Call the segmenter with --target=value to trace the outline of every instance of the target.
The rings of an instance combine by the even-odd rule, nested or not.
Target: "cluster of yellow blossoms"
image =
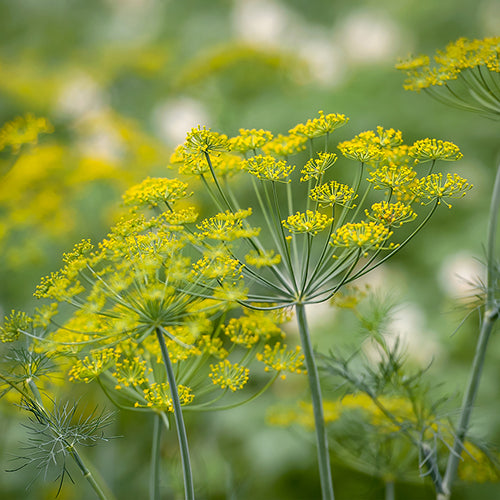
[[[437,51],[432,61],[428,56],[424,55],[401,61],[395,67],[405,72],[407,78],[404,85],[404,89],[416,91],[424,90],[429,91],[432,96],[439,100],[465,110],[476,111],[496,118],[500,113],[500,95],[499,90],[500,66],[500,37],[489,37],[489,38],[470,40],[466,38],[461,38],[447,46],[444,51]]]
[[[339,281],[346,283],[355,278],[358,263],[372,254],[361,269],[376,265],[376,257],[384,250],[396,251],[399,243],[390,241],[402,223],[411,223],[417,215],[415,204],[434,203],[433,210],[445,199],[461,197],[470,186],[456,174],[443,177],[439,174],[418,175],[417,164],[431,160],[458,160],[462,155],[452,143],[427,139],[405,146],[400,130],[377,128],[338,145],[342,156],[360,163],[350,179],[331,178],[338,155],[327,151],[314,152],[314,141],[323,136],[327,147],[330,134],[349,120],[344,115],[319,112],[319,116],[291,129],[286,137],[262,130],[242,130],[233,139],[201,127],[192,130],[173,155],[170,163],[178,167],[180,175],[198,177],[215,202],[217,211],[200,219],[197,210],[187,203],[192,193],[186,180],[150,177],[127,190],[122,199],[130,211],[96,247],[84,240],[63,257],[63,267],[42,280],[34,295],[49,301],[49,305],[39,308],[33,319],[15,311],[5,322],[0,332],[2,340],[14,340],[22,331],[38,338],[37,349],[49,353],[63,353],[71,357],[69,375],[72,381],[98,381],[109,396],[120,405],[148,410],[173,411],[168,382],[155,334],[162,334],[176,372],[180,400],[186,408],[204,407],[219,400],[226,391],[241,390],[255,371],[252,362],[279,377],[288,372],[305,373],[304,358],[299,348],[285,346],[280,325],[287,317],[279,312],[297,304],[327,300],[337,292]],[[256,202],[245,202],[233,188],[241,183],[235,176],[246,176],[245,184],[253,188]],[[296,169],[289,161],[290,154],[303,155],[306,141],[311,146],[309,158],[297,157],[304,167]]]

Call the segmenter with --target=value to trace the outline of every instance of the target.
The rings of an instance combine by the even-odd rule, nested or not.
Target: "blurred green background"
[[[38,145],[25,148],[14,167],[9,168],[9,151],[0,152],[0,314],[33,307],[32,292],[40,277],[59,267],[61,254],[82,238],[101,239],[120,212],[120,193],[147,175],[174,176],[167,168],[170,154],[191,127],[202,124],[232,136],[241,128],[264,128],[280,134],[321,111],[346,114],[351,122],[335,134],[338,142],[379,125],[401,129],[406,142],[430,136],[459,144],[465,158],[451,168],[474,183],[474,190],[450,210],[442,209],[418,238],[371,279],[375,287],[394,295],[401,305],[390,329],[402,335],[415,362],[424,366],[433,361],[431,376],[459,403],[477,331],[477,318],[473,316],[453,335],[465,313],[460,297],[471,292],[457,274],[469,279],[481,273],[489,197],[500,149],[500,124],[440,105],[423,94],[405,92],[394,62],[408,54],[431,53],[459,37],[482,38],[500,33],[500,4],[495,0],[288,0],[183,0],[0,0],[0,124],[28,112],[49,118],[56,131],[41,138]],[[254,404],[229,412],[187,419],[199,499],[299,500],[319,497],[312,435],[265,425],[266,407],[305,388],[301,382],[280,383]],[[146,498],[151,422],[146,418],[120,413],[111,434],[125,436],[89,451],[119,499]],[[474,430],[493,444],[500,442],[499,408],[500,346],[495,335],[485,367]],[[338,464],[334,474],[337,499],[384,499],[383,483]],[[56,483],[37,481],[28,491],[29,473],[0,473],[0,499],[53,499]],[[3,405],[0,447],[2,470],[8,469],[22,438],[21,411]],[[349,318],[328,311],[328,328],[318,322],[317,344],[323,350],[356,343]],[[175,498],[180,474],[175,437],[167,436],[164,447],[165,498]],[[457,500],[500,498],[499,485],[462,483],[454,496]],[[397,498],[416,499],[434,498],[431,487],[424,480],[412,485],[396,484]],[[92,494],[75,471],[76,486],[65,485],[59,499],[92,499]],[[106,404],[103,397],[90,386],[73,386],[72,397]]]

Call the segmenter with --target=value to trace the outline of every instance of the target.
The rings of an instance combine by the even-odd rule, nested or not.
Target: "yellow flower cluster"
[[[305,124],[298,124],[288,132],[292,135],[299,135],[311,139],[329,134],[336,129],[341,127],[347,123],[349,119],[344,114],[329,114],[325,115],[323,111],[319,111],[319,117],[313,119],[309,119]]]
[[[230,139],[231,148],[241,153],[245,153],[249,151],[255,151],[260,148],[273,139],[272,133],[262,129],[258,130],[254,129],[249,130],[247,129],[239,129],[239,135]]]
[[[291,134],[286,136],[281,134],[279,134],[261,148],[265,155],[274,155],[285,158],[300,152],[306,149],[307,137]]]
[[[24,312],[12,310],[10,316],[6,316],[2,325],[0,325],[0,341],[5,342],[12,342],[18,339],[21,334],[27,331],[32,323],[32,319]]]
[[[187,184],[176,179],[160,178],[155,178],[147,177],[144,181],[129,188],[123,195],[123,201],[126,206],[141,207],[139,206],[156,207],[162,203],[171,204],[177,201],[185,198],[189,196],[187,192]]]
[[[268,267],[276,265],[281,262],[281,255],[272,250],[264,251],[266,250],[252,250],[245,256],[245,260],[247,264],[255,267],[259,269],[263,267]]]
[[[90,354],[81,359],[77,360],[73,365],[69,372],[69,379],[72,381],[81,381],[87,383],[98,377],[114,363],[115,357],[115,351],[111,348],[106,348],[108,349],[96,350],[91,351]]]
[[[439,50],[434,57],[435,64],[431,63],[429,57],[423,55],[400,62],[395,66],[406,73],[407,77],[404,88],[408,90],[419,90],[434,86],[442,86],[453,80],[457,79],[461,72],[483,66],[492,73],[500,73],[499,57],[500,49],[500,36],[481,39],[469,40],[465,38],[461,38],[447,46],[444,52]]]
[[[461,460],[458,467],[458,475],[461,480],[481,483],[490,482],[496,482],[500,480],[500,472],[497,465],[499,458],[498,453],[486,452],[476,445],[467,440],[464,444],[464,449],[461,455]]]
[[[313,200],[318,202],[321,207],[334,206],[332,205],[349,206],[350,204],[357,196],[353,188],[335,181],[330,181],[330,182],[314,187],[310,192],[309,197]]]
[[[230,143],[226,135],[214,132],[205,128],[198,127],[191,129],[187,136],[183,146],[185,151],[193,155],[212,154],[218,154],[222,152],[230,151],[231,147]]]
[[[242,168],[251,174],[262,180],[269,180],[275,182],[289,183],[290,179],[289,177],[295,168],[296,167],[290,165],[284,160],[277,161],[274,157],[270,156],[257,155],[242,162]]]
[[[346,248],[357,247],[366,250],[373,248],[380,248],[393,233],[385,225],[372,221],[367,222],[363,221],[358,223],[348,223],[338,228],[332,236],[331,245],[338,247],[348,247]]]
[[[160,383],[153,382],[149,387],[143,390],[145,403],[137,402],[133,405],[137,408],[150,408],[156,411],[163,411],[174,412],[170,391],[169,384],[164,382]],[[189,405],[193,401],[194,396],[190,388],[178,384],[177,389],[181,406]]]
[[[283,226],[291,232],[295,234],[302,233],[306,233],[314,236],[326,228],[334,220],[326,215],[316,211],[307,210],[305,213],[298,212],[294,215],[290,215],[287,219],[282,221]]]
[[[282,330],[276,325],[276,320],[272,315],[266,314],[260,311],[246,311],[244,315],[238,318],[232,318],[224,328],[224,332],[229,339],[236,344],[245,346],[249,348],[261,340],[266,341],[274,337],[282,337]]]
[[[445,202],[445,198],[461,198],[473,187],[468,181],[457,174],[452,174],[448,173],[446,176],[446,180],[443,180],[443,173],[439,173],[435,174],[431,174],[419,180],[418,187],[419,196],[430,201],[437,200],[440,204],[442,200],[449,208],[451,205]]]
[[[384,165],[374,170],[370,171],[368,181],[373,184],[373,189],[389,189],[393,191],[397,191],[412,186],[417,175],[416,171],[411,167],[407,165]]]
[[[214,384],[219,386],[223,389],[229,388],[233,392],[243,388],[247,382],[249,377],[249,369],[237,363],[232,364],[229,360],[225,359],[224,361],[214,365],[210,365],[211,369],[209,376],[212,380]]]
[[[125,357],[115,362],[115,369],[112,373],[113,378],[117,381],[114,389],[119,390],[124,387],[139,386],[147,382],[146,373],[147,369],[146,366],[147,362],[139,356],[135,356],[131,358]],[[152,368],[149,368],[148,372],[152,372]]]
[[[207,219],[202,220],[196,227],[201,231],[201,236],[208,238],[227,242],[242,238],[250,238],[259,234],[259,228],[243,227],[243,221],[252,214],[252,208],[245,210],[239,210],[234,213],[227,211],[216,215]]]
[[[381,223],[388,227],[400,226],[407,222],[413,221],[418,215],[413,211],[411,207],[400,202],[390,203],[384,201],[382,202],[374,203],[371,207],[371,212],[365,209],[365,213],[370,220]]]
[[[454,144],[452,142],[426,138],[415,142],[409,149],[408,155],[416,159],[420,163],[437,160],[452,161],[461,160],[463,156],[458,147]]]
[[[9,146],[14,154],[18,153],[22,145],[27,144],[37,144],[39,134],[53,133],[53,127],[46,118],[40,117],[36,117],[29,113],[24,116],[18,117],[11,121],[4,124],[0,131],[0,151]]]
[[[334,165],[337,159],[337,155],[334,153],[319,152],[317,158],[313,158],[306,162],[303,169],[301,171],[302,176],[300,181],[304,182],[314,178],[315,179],[320,179],[323,175],[330,167]]]
[[[302,374],[306,372],[304,365],[304,356],[301,351],[300,346],[296,346],[295,350],[288,350],[286,344],[282,345],[278,341],[274,346],[266,345],[265,344],[263,352],[257,354],[257,359],[266,365],[265,371],[275,370],[280,373],[280,377],[285,380],[286,374],[282,372]]]

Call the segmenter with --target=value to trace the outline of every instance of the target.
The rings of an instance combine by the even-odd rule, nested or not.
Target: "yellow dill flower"
[[[418,215],[413,211],[411,207],[400,202],[390,203],[384,201],[382,202],[374,203],[371,207],[371,212],[365,209],[365,213],[369,219],[383,224],[388,227],[400,226],[407,222],[413,221]]]
[[[156,207],[161,203],[165,203],[169,204],[187,197],[187,184],[176,179],[160,178],[154,178],[148,177],[140,183],[128,189],[123,196],[123,201],[126,206],[132,206],[137,207],[141,206]]]
[[[316,235],[327,227],[334,220],[326,215],[316,211],[307,210],[305,213],[298,212],[294,215],[290,215],[286,220],[282,221],[283,226],[291,232],[295,234],[302,233],[307,233],[313,236]]]
[[[495,482],[500,480],[500,474],[497,463],[499,459],[498,454],[487,453],[477,446],[469,441],[466,441],[461,456],[461,460],[458,467],[458,475],[461,480],[480,483],[491,482]]]
[[[309,139],[326,135],[341,127],[347,123],[349,119],[344,114],[329,114],[325,115],[323,111],[319,111],[319,118],[310,119],[304,124],[298,124],[288,132],[292,135],[301,135]]]
[[[169,229],[176,230],[180,230],[184,224],[194,223],[198,217],[198,213],[194,207],[181,208],[183,209],[164,212],[157,218],[152,219],[152,224],[156,225],[157,222],[159,226],[163,221],[170,225],[175,227]]]
[[[498,84],[498,74],[500,70],[499,56],[500,50],[500,37],[492,37],[479,40],[469,40],[463,37],[449,44],[444,51],[437,51],[432,61],[426,56],[420,56],[414,59],[399,62],[395,68],[404,71],[407,77],[404,83],[404,89],[418,91],[425,89],[432,96],[444,103],[466,110],[479,112],[488,116],[498,117],[500,113],[500,96]]]
[[[195,279],[203,278],[210,280],[238,280],[242,278],[242,264],[237,260],[228,256],[219,255],[214,257],[205,256],[192,265],[192,272]]]
[[[284,157],[287,157],[300,152],[306,149],[307,137],[295,134],[287,135],[277,134],[279,135],[261,147],[262,150],[265,155],[272,155]]]
[[[289,176],[296,167],[290,165],[284,160],[277,160],[271,156],[256,155],[242,162],[242,168],[258,178],[262,180],[269,180],[275,182],[279,182],[286,183],[290,182]]]
[[[248,289],[241,278],[241,275],[237,275],[233,280],[227,278],[219,281],[219,286],[215,288],[213,293],[214,299],[221,301],[228,307],[237,306],[241,302],[246,300],[248,295]]]
[[[431,174],[419,180],[418,187],[418,196],[430,200],[426,203],[422,201],[422,204],[427,204],[435,200],[440,204],[442,200],[449,208],[451,205],[445,202],[445,198],[461,198],[473,187],[468,181],[457,174],[446,174],[446,180],[443,180],[443,173],[438,173],[436,174]]]
[[[210,168],[205,156],[201,153],[187,153],[187,151],[184,155],[183,163],[180,165],[178,170],[180,174],[185,175],[203,175],[210,172]]]
[[[232,364],[229,360],[225,359],[225,360],[215,365],[211,364],[210,366],[211,370],[209,376],[212,380],[214,384],[219,386],[223,389],[229,388],[233,392],[242,388],[247,383],[249,376],[249,369],[237,363]]]
[[[257,359],[266,365],[265,371],[274,370],[281,373],[280,377],[285,380],[286,374],[281,372],[288,372],[301,374],[306,372],[304,365],[304,356],[301,352],[300,346],[296,346],[295,350],[287,350],[287,345],[278,342],[272,347],[267,344],[264,346],[264,350],[256,355]]]
[[[135,356],[132,358],[125,358],[115,361],[115,371],[112,372],[112,375],[116,381],[115,389],[119,390],[124,387],[139,386],[147,382],[146,372],[152,372],[152,368],[146,369],[147,362],[139,356]]]
[[[330,243],[334,246],[350,248],[357,247],[365,250],[365,255],[367,250],[373,248],[380,248],[393,233],[384,225],[373,221],[367,222],[363,222],[356,223],[348,223],[337,229],[335,233],[331,236],[332,240]]]
[[[318,202],[321,207],[325,207],[334,205],[345,206],[349,205],[351,201],[357,198],[354,189],[344,184],[339,183],[336,181],[329,181],[331,182],[317,186],[310,191],[309,197],[313,200]]]
[[[57,315],[58,311],[58,303],[50,303],[52,304],[44,305],[35,309],[35,313],[33,316],[33,326],[37,327],[38,326],[45,328],[48,327],[53,317]]]
[[[199,128],[194,128],[189,132],[183,145],[185,152],[197,155],[202,154],[219,154],[222,152],[230,151],[231,147],[230,143],[226,135],[213,132],[209,129],[198,127]]]
[[[133,405],[138,408],[150,408],[159,411],[163,411],[174,412],[172,400],[170,393],[170,388],[168,383],[163,382],[161,383],[153,382],[149,387],[143,390],[145,403],[146,404],[137,402]],[[194,395],[189,387],[179,384],[177,387],[178,394],[181,406],[189,405],[194,400]]]
[[[318,158],[312,158],[306,163],[301,171],[302,176],[300,180],[302,182],[308,181],[313,178],[318,180],[330,167],[334,165],[337,159],[337,155],[333,153],[318,152]]]
[[[0,151],[9,145],[15,155],[18,152],[23,144],[36,144],[38,141],[38,136],[43,133],[53,133],[53,127],[47,119],[42,117],[35,117],[33,114],[29,113],[21,117],[18,117],[11,121],[4,124],[0,131]]]
[[[270,267],[279,264],[281,261],[281,254],[276,254],[274,250],[252,250],[245,256],[245,260],[247,264],[257,267],[259,269],[263,267]]]
[[[453,161],[460,160],[463,156],[458,147],[454,144],[452,142],[426,138],[415,142],[409,149],[409,156],[416,159],[419,162],[423,163],[429,161],[436,160]]]
[[[351,140],[342,142],[338,144],[338,148],[345,157],[365,163],[378,160],[383,158],[383,153],[379,145],[372,140],[376,136],[372,131],[363,133],[365,135],[360,134]]]
[[[95,379],[110,367],[112,366],[115,361],[115,351],[111,348],[106,348],[108,349],[96,350],[91,351],[90,354],[75,362],[75,363],[68,373],[70,381],[81,381],[87,383]]]
[[[385,165],[372,170],[369,174],[368,182],[372,183],[374,189],[387,189],[396,190],[413,183],[417,174],[413,168],[407,165]]]
[[[249,130],[247,129],[239,129],[239,135],[230,139],[230,143],[233,150],[239,151],[241,153],[245,153],[252,150],[253,151],[260,148],[273,139],[272,133],[262,129],[258,130],[254,129]]]
[[[222,153],[218,156],[214,157],[211,159],[214,170],[218,176],[225,177],[229,177],[236,174],[242,170],[242,162],[243,160],[240,155],[228,153]]]
[[[245,311],[245,315],[238,318],[231,318],[227,325],[224,326],[224,331],[227,337],[234,343],[240,345],[250,347],[260,340],[268,340],[272,337],[283,336],[283,332],[276,323],[282,318],[275,318],[269,314],[264,314],[260,311]]]
[[[3,323],[0,327],[0,340],[3,342],[11,342],[17,340],[21,333],[26,332],[29,328],[33,321],[26,313],[19,311],[12,310],[10,316],[6,316]]]
[[[240,238],[249,238],[259,235],[260,228],[244,227],[243,220],[250,216],[252,212],[251,208],[245,210],[239,210],[235,212],[225,211],[207,219],[202,220],[197,226],[203,236],[211,239],[223,241],[233,241]]]

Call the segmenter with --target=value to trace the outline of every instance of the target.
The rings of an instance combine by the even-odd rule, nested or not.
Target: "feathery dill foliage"
[[[404,85],[404,89],[418,91],[423,90],[437,100],[460,109],[476,112],[497,120],[500,116],[500,37],[489,38],[470,40],[463,37],[448,45],[444,51],[439,50],[434,56],[432,61],[428,56],[424,55],[400,61],[395,67],[405,73],[407,77]]]
[[[24,426],[27,431],[27,439],[25,444],[22,448],[24,455],[14,459],[21,464],[9,471],[15,471],[27,467],[33,467],[36,472],[30,485],[40,476],[47,480],[50,474],[56,473],[59,480],[59,494],[66,476],[73,482],[68,462],[75,460],[84,475],[87,471],[75,448],[82,446],[94,446],[100,441],[106,441],[110,440],[104,434],[104,430],[112,423],[112,413],[103,411],[98,413],[96,409],[87,414],[79,413],[77,405],[63,404],[54,404],[50,412],[34,400],[22,400],[20,407],[30,414],[29,421]]]

